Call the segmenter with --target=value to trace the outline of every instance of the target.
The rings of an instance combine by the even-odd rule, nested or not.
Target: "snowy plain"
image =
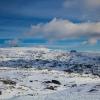
[[[100,57],[97,53],[91,55],[91,53],[75,53],[77,52],[68,53],[61,51],[55,51],[44,48],[1,48],[0,51],[0,66],[1,64],[0,71],[0,100],[100,100],[100,78],[98,75],[94,75],[91,73],[85,74],[87,73],[78,73],[74,72],[74,71],[70,73],[66,71],[64,71],[66,67],[70,63],[74,64],[79,63],[84,64],[84,62],[86,62],[85,64],[89,64],[91,63],[97,65],[95,66],[99,65],[99,59],[95,59]],[[50,63],[56,65],[54,68],[54,66],[50,67]],[[28,61],[32,60],[35,62],[30,62]],[[20,65],[24,66],[26,67],[25,68],[20,66]],[[54,64],[55,60],[58,61]],[[18,67],[14,66],[15,65],[17,65],[18,63]],[[29,64],[31,67],[28,66]]]

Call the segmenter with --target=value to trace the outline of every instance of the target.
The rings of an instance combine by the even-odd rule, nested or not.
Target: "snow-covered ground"
[[[100,54],[98,53],[94,53],[78,52],[74,50],[70,51],[72,52],[68,52],[57,50],[53,50],[45,48],[0,48],[0,100],[100,100]]]
[[[45,48],[29,48],[21,47],[23,48],[18,47],[16,48],[0,48],[0,67],[9,67],[31,68],[47,68],[47,67],[51,69],[66,70],[70,70],[71,72],[82,73],[91,73],[100,76],[100,53],[96,53],[82,52],[78,52],[74,50],[73,50],[70,52],[58,50],[53,50]]]
[[[38,100],[100,100],[100,78],[92,75],[84,75],[74,74],[76,73],[69,74],[63,71],[50,70],[46,69],[44,70],[40,70],[32,68],[27,69],[11,68],[0,68],[0,100]]]

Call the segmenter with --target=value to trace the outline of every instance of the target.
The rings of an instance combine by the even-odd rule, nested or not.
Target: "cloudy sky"
[[[68,50],[75,49],[81,51],[95,51],[99,52],[100,50],[100,0],[0,0],[0,47],[23,46],[27,47],[32,46],[36,46],[47,47],[57,49],[63,49]]]

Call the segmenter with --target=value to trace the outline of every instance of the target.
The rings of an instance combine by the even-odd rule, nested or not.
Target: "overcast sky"
[[[81,51],[100,51],[100,0],[0,0],[0,47],[17,46],[40,46],[58,49],[58,48],[63,49],[72,50],[70,49],[75,49]]]

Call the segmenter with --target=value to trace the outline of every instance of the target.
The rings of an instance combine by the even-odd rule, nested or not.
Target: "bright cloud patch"
[[[51,40],[54,39],[52,40],[60,39],[64,39],[76,37],[80,37],[82,36],[90,38],[94,38],[98,37],[99,40],[100,36],[100,22],[93,22],[95,23],[91,22],[79,23],[74,23],[68,20],[58,19],[54,18],[56,19],[54,19],[51,21],[47,23],[43,24],[43,23],[35,25],[32,25],[30,30],[30,34],[37,37],[41,37],[46,38],[50,40],[51,38]]]

